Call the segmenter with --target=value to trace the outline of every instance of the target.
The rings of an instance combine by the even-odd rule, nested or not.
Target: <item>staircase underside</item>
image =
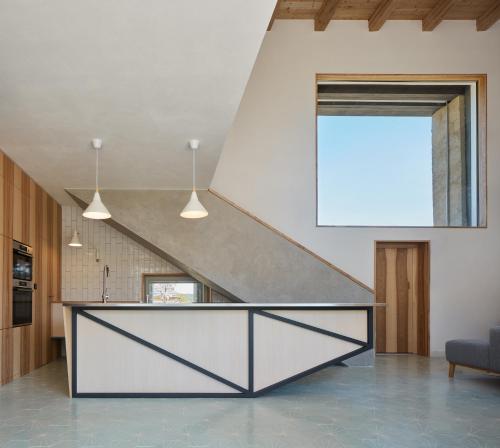
[[[292,243],[287,239],[213,194],[203,191],[199,192],[200,199],[209,211],[209,217],[199,220],[180,219],[179,214],[189,197],[189,191],[157,190],[106,190],[100,192],[104,202],[110,210],[112,218],[106,222],[201,282],[234,301],[257,302],[323,302],[370,303],[374,300],[372,291],[347,275],[335,269],[312,254]],[[93,192],[89,190],[67,190],[68,194],[83,208],[90,202]]]

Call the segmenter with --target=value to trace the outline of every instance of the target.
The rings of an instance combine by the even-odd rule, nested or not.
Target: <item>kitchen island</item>
[[[246,304],[242,303],[199,304],[75,303],[65,302],[64,315],[69,391],[71,397],[254,397],[326,367],[336,364],[373,348],[373,304]]]

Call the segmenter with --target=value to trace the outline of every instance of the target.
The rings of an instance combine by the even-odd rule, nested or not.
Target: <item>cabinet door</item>
[[[13,380],[30,372],[33,368],[33,364],[31,363],[33,348],[31,344],[31,338],[32,328],[30,324],[25,326],[17,327],[0,330],[0,384],[5,384]]]
[[[5,236],[12,237],[13,221],[13,201],[14,197],[13,174],[13,165],[11,161],[0,154],[0,156],[3,160],[3,171],[4,175],[0,177],[0,234]]]
[[[43,346],[44,342],[43,331],[43,326],[44,286],[43,265],[44,264],[43,251],[44,242],[43,235],[44,202],[44,192],[36,183],[32,188],[32,198],[36,219],[34,232],[32,232],[33,238],[33,280],[37,287],[33,292],[33,308],[32,339],[34,350],[34,367],[37,368],[44,364],[43,357]]]
[[[29,245],[33,247],[35,244],[37,228],[37,205],[36,207],[37,193],[38,185],[30,178],[29,193],[29,226],[28,224],[29,230]]]
[[[22,327],[15,327],[8,330],[12,332],[12,379],[20,378],[21,374],[21,335]]]
[[[30,230],[30,226],[31,222],[30,218],[31,214],[30,199],[30,178],[23,172],[18,169],[15,169],[15,178],[13,196],[13,227],[12,234],[14,239],[25,244],[31,245]]]
[[[5,384],[13,380],[13,375],[13,333],[12,328],[0,330],[0,384]]]
[[[22,376],[28,373],[33,370],[32,359],[32,349],[31,341],[32,325],[28,325],[20,327],[20,344],[19,342],[20,350],[20,375]]]
[[[34,264],[35,282],[38,288],[34,291],[33,298],[34,302],[33,309],[33,323],[34,339],[35,361],[35,367],[37,368],[45,364],[51,360],[50,317],[50,304],[48,290],[49,281],[48,280],[48,243],[46,239],[41,238],[37,238],[34,248]]]
[[[47,247],[48,255],[48,296],[51,302],[60,300],[61,266],[60,256],[61,250],[61,207],[56,201],[49,197],[48,202],[48,232],[47,237],[48,249]]]

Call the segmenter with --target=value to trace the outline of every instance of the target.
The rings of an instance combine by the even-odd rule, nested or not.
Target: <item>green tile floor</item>
[[[66,374],[64,362],[58,361],[0,388],[0,447],[87,447],[244,448],[312,448],[453,447],[500,448],[500,378],[457,367],[456,379],[450,381],[447,377],[447,366],[444,360],[400,355],[396,356],[378,356],[374,367],[333,367],[281,388],[263,397],[252,399],[69,399],[66,395]]]

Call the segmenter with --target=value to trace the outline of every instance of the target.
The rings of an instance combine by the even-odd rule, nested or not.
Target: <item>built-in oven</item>
[[[29,282],[18,280],[14,280],[13,293],[13,326],[27,325],[32,323],[32,289],[31,282]]]
[[[32,248],[17,241],[13,241],[13,308],[13,326],[32,324],[32,297],[33,289],[32,282],[33,260],[33,252]]]

